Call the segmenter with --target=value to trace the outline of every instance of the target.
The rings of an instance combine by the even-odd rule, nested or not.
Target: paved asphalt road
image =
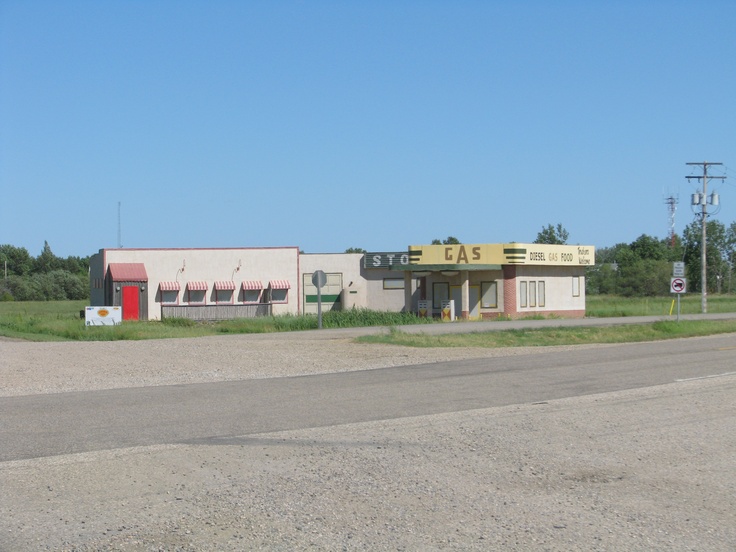
[[[732,335],[726,336],[590,348],[487,359],[475,359],[452,362],[310,376],[54,394],[0,398],[0,461],[159,444],[218,442],[256,439],[259,433],[474,409],[543,401],[669,383],[682,379],[709,377],[736,371],[736,344]]]

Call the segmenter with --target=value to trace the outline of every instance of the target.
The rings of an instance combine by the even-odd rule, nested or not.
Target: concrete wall
[[[585,267],[579,267],[517,266],[516,291],[517,311],[520,316],[533,313],[549,314],[553,313],[568,316],[584,316],[586,299],[585,290]],[[545,294],[545,306],[539,306],[538,296],[536,306],[530,306],[528,300],[526,307],[521,306],[520,298],[521,282],[527,282],[528,291],[533,282],[538,287],[540,282],[544,282]],[[573,280],[577,280],[577,286],[574,285]],[[577,292],[577,296],[573,294],[574,288]]]
[[[384,289],[384,279],[392,279],[403,280],[404,276],[403,272],[380,269],[367,270],[362,268],[363,262],[363,254],[300,254],[300,272],[305,275],[305,280],[311,283],[311,275],[317,270],[321,270],[328,274],[342,274],[343,294],[341,298],[341,307],[346,303],[357,308],[368,308],[379,311],[401,311],[404,307],[404,289]],[[308,284],[300,300],[304,302],[305,296],[316,293],[316,289]],[[316,306],[305,304],[303,312],[316,312]],[[412,292],[416,292],[416,284],[414,280]]]
[[[272,303],[273,315],[316,312],[316,289],[310,281],[315,270],[323,270],[330,278],[329,295],[332,302],[323,306],[329,308],[359,307],[380,311],[403,311],[408,300],[412,311],[416,312],[420,293],[418,286],[419,277],[413,274],[406,280],[404,271],[363,268],[363,254],[300,254],[297,247],[276,248],[178,249],[105,249],[90,258],[91,306],[105,306],[104,280],[109,263],[144,263],[148,277],[145,292],[149,320],[161,318],[162,305],[159,282],[179,282],[178,305],[188,305],[187,282],[204,281],[209,285],[203,306],[216,305],[215,281],[234,281],[236,288],[232,295],[233,304],[243,304],[242,282],[259,280],[266,289],[270,280],[287,280],[290,285],[286,303]],[[470,316],[481,317],[542,315],[585,316],[585,266],[505,265],[502,270],[457,271],[453,276],[435,270],[426,277],[426,299],[433,301],[433,283],[443,282],[451,286],[462,286],[466,276],[469,287],[478,286],[482,300],[482,283],[495,281],[497,285],[497,306],[488,308],[479,305],[478,312],[471,312]],[[522,307],[521,286],[527,285],[527,305]],[[543,281],[545,303],[540,306],[540,285]],[[530,305],[532,283],[536,292],[535,306]],[[456,315],[461,316],[461,305],[456,303]],[[440,308],[434,308],[432,313],[438,317]],[[572,292],[577,281],[577,296]],[[407,280],[411,288],[405,290]]]
[[[187,304],[186,283],[192,281],[204,281],[208,283],[208,289],[205,295],[205,305],[216,304],[214,281],[234,281],[236,286],[233,296],[233,303],[242,302],[242,281],[260,280],[266,288],[270,280],[287,280],[290,285],[286,303],[276,303],[272,305],[273,314],[299,314],[300,282],[298,268],[298,247],[278,248],[185,249],[104,249],[92,257],[90,265],[90,277],[92,306],[100,306],[105,296],[94,288],[96,280],[104,277],[110,263],[144,263],[148,277],[146,291],[149,307],[148,318],[153,320],[161,318],[161,299],[159,289],[159,282],[179,282],[181,288],[178,295],[179,304]]]

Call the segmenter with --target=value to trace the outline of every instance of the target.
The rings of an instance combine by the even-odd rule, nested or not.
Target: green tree
[[[725,277],[724,288],[724,292],[729,293],[733,292],[734,288],[733,278],[736,267],[736,222],[732,222],[726,231],[726,244],[725,257],[727,273]]]
[[[433,245],[452,245],[461,244],[461,242],[456,237],[452,236],[448,236],[447,238],[443,240],[437,239],[433,239],[431,243]]]
[[[21,247],[15,247],[8,244],[0,245],[0,260],[2,272],[4,276],[5,266],[5,262],[7,262],[7,269],[8,275],[16,275],[21,276],[30,274],[33,268],[34,261],[27,250]]]
[[[709,220],[706,225],[707,238],[706,243],[706,288],[708,292],[716,292],[720,290],[725,279],[729,273],[729,260],[731,256],[730,235],[723,224],[716,220]],[[688,280],[688,287],[690,291],[702,291],[701,264],[702,224],[698,221],[694,221],[683,230],[684,261],[686,265],[686,273]]]
[[[34,273],[48,273],[61,268],[61,260],[54,255],[47,241],[45,241],[42,253],[36,258],[34,265]]]
[[[666,295],[669,291],[671,267],[667,261],[650,259],[637,259],[632,264],[620,266],[618,270],[617,293],[624,296],[657,296]]]
[[[60,260],[60,265],[61,269],[75,275],[87,275],[89,270],[89,257],[83,258],[72,256],[70,256],[65,259]]]
[[[538,244],[560,244],[558,245],[566,244],[570,234],[567,231],[559,222],[555,228],[552,224],[549,224],[540,231],[537,235],[537,237],[533,243]]]
[[[356,247],[352,247],[345,250],[345,253],[363,253],[363,254],[367,252],[365,249]]]
[[[654,296],[668,294],[671,274],[671,261],[674,255],[679,255],[680,247],[672,248],[667,240],[662,240],[643,234],[630,244],[620,243],[611,247],[599,249],[596,253],[596,265],[587,271],[586,289],[592,294],[617,294],[627,296]]]
[[[629,246],[632,251],[637,258],[643,260],[666,260],[668,256],[668,248],[666,242],[650,236],[643,234],[633,242]]]

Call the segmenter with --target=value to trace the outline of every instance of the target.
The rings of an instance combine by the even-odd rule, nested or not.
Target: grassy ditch
[[[357,342],[400,345],[412,347],[473,347],[492,348],[590,344],[595,343],[606,344],[651,341],[711,335],[736,332],[736,320],[716,321],[673,321],[667,320],[652,323],[597,327],[568,327],[480,332],[461,334],[451,334],[435,335],[406,333],[393,329],[388,334],[357,337]]]
[[[635,316],[668,316],[671,312],[674,316],[677,312],[676,300],[673,296],[657,297],[632,298],[604,295],[587,295],[586,300],[586,316],[595,318]],[[708,313],[731,313],[736,312],[736,295],[707,295]],[[701,296],[697,294],[684,294],[680,300],[680,314],[701,314]]]
[[[167,319],[163,321],[125,322],[117,326],[86,326],[80,314],[86,305],[86,301],[55,301],[51,302],[0,302],[0,336],[31,341],[108,341],[198,337],[227,334],[268,333],[317,329],[318,321],[315,315],[301,316],[289,315],[209,322],[196,322],[186,319]],[[361,309],[351,311],[323,313],[323,328],[363,327],[372,326],[393,326],[434,322],[429,319],[421,319],[410,313],[377,312]]]
[[[292,315],[211,322],[195,322],[184,319],[168,319],[164,321],[126,322],[118,326],[87,327],[79,316],[87,301],[53,301],[49,302],[0,302],[0,336],[33,341],[107,341],[199,337],[215,335],[284,332],[317,329],[317,317],[313,315],[299,316]],[[652,324],[609,327],[562,328],[531,330],[509,330],[481,333],[433,336],[404,334],[393,330],[389,336],[375,336],[360,338],[365,342],[393,343],[412,346],[469,347],[501,347],[566,344],[626,342],[686,337],[736,331],[736,323],[728,321],[663,321]],[[655,315],[667,316],[672,306],[670,298],[631,299],[616,297],[594,296],[588,298],[590,317]],[[412,324],[432,324],[432,320],[418,318],[412,314],[379,312],[361,309],[342,312],[324,312],[323,317],[323,328],[332,328],[382,326],[393,327]],[[736,312],[736,296],[709,296],[709,312]],[[681,314],[700,313],[700,297],[686,297],[681,302]]]

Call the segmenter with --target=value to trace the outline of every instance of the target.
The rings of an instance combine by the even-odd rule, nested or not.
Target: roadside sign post
[[[323,270],[318,270],[313,273],[312,280],[313,285],[317,288],[317,298],[318,320],[318,329],[322,329],[322,319],[321,296],[321,288],[325,285],[327,280],[326,275]]]
[[[677,320],[679,323],[680,311],[680,296],[686,292],[686,279],[683,277],[672,277],[671,280],[670,289],[671,293],[675,293],[677,297]]]

